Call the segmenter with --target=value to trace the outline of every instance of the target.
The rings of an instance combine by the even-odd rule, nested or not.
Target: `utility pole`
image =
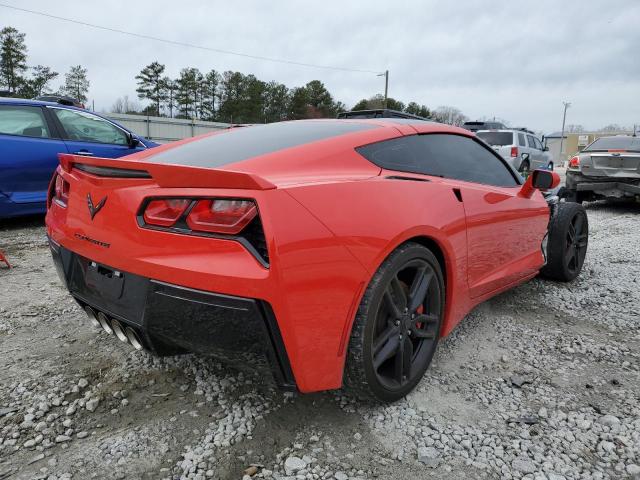
[[[388,91],[388,87],[389,71],[385,70],[386,71],[377,75],[378,76],[384,76],[385,78],[385,82],[384,101],[384,108],[387,108]]]
[[[564,143],[564,138],[565,126],[567,108],[571,106],[571,104],[572,103],[563,101],[564,109],[562,127],[561,135],[560,154],[560,159],[562,162],[563,167],[564,165],[565,159],[563,155]]]

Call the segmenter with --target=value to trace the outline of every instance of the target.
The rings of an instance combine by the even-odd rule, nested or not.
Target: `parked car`
[[[63,104],[40,101],[8,98],[0,98],[0,218],[42,213],[46,211],[46,199],[48,186],[57,165],[59,153],[73,153],[78,155],[117,158],[158,145],[134,134],[120,125],[98,114]]]
[[[505,159],[517,170],[526,177],[532,169],[542,169],[553,170],[554,166],[552,157],[547,147],[542,145],[541,141],[530,132],[522,129],[503,129],[499,130],[481,130],[476,132],[477,136],[488,144]]]
[[[382,109],[353,110],[338,113],[337,118],[342,119],[355,119],[378,118],[399,118],[429,121],[429,119],[416,115],[391,109],[380,108]]]
[[[570,159],[566,173],[566,187],[564,193],[567,199],[580,203],[586,200],[620,198],[640,200],[640,138],[636,136],[619,135],[615,136],[597,138],[581,152]]]
[[[477,132],[478,130],[497,129],[504,129],[508,128],[503,123],[494,121],[468,121],[462,124],[462,128],[466,129],[470,131]]]
[[[85,105],[78,100],[72,97],[61,95],[52,94],[50,95],[44,95],[34,98],[34,100],[44,101],[48,102],[57,103],[65,105],[78,107],[81,108],[85,108]]]
[[[308,120],[258,125],[158,147],[152,151],[119,160],[63,155],[49,197],[46,221],[55,266],[64,283],[95,325],[138,348],[145,348],[159,355],[193,352],[216,355],[254,370],[270,365],[278,384],[304,392],[340,388],[344,383],[359,394],[387,401],[399,399],[416,386],[432,360],[439,338],[448,334],[476,304],[539,274],[568,282],[581,271],[587,245],[587,217],[581,205],[544,198],[539,190],[552,189],[560,182],[556,172],[537,170],[525,181],[494,151],[465,129],[419,120],[377,119],[373,120]],[[576,242],[565,242],[570,228]]]

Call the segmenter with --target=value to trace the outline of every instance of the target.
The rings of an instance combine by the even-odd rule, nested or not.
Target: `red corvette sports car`
[[[215,355],[254,368],[269,368],[279,385],[305,392],[339,388],[344,384],[359,393],[388,402],[404,396],[417,384],[430,363],[439,338],[447,335],[474,305],[539,274],[568,282],[580,273],[586,252],[588,225],[584,208],[574,203],[559,203],[556,196],[539,191],[553,189],[560,181],[556,173],[536,170],[525,182],[500,156],[468,130],[419,120],[379,119],[371,120],[313,120],[286,122],[234,129],[166,145],[116,160],[62,154],[50,190],[46,225],[55,265],[66,286],[94,323],[132,345],[162,356],[190,352]]]

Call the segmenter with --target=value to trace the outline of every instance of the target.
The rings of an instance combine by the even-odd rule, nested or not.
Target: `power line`
[[[192,48],[241,57],[273,62],[313,68],[361,73],[379,74],[379,71],[314,64],[249,54],[210,47],[172,40],[162,38],[103,26],[78,20],[68,18],[42,12],[0,3],[0,7],[2,7],[71,23],[102,30],[155,41],[162,42],[168,44]]]

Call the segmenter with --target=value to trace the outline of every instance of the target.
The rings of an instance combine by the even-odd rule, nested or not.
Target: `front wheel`
[[[547,244],[547,264],[541,269],[540,274],[547,278],[567,282],[576,278],[581,271],[583,266],[588,244],[588,220],[586,212],[583,206],[577,203],[569,202],[561,202],[556,205],[557,210],[551,220],[549,226]]]
[[[392,252],[377,271],[366,290],[355,318],[348,350],[345,372],[345,383],[348,388],[365,397],[386,402],[392,402],[405,396],[417,385],[431,362],[437,346],[444,309],[444,280],[439,262],[430,250],[416,243],[407,243]]]

